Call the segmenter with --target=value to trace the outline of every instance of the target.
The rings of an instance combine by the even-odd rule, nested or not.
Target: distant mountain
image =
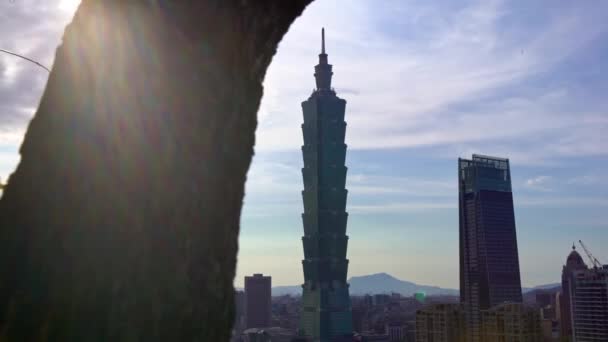
[[[536,296],[539,292],[550,293],[554,295],[557,292],[561,290],[561,283],[551,283],[553,284],[540,285],[533,288],[526,288],[522,289],[523,295],[523,299],[524,303],[532,304],[536,304]]]
[[[411,296],[418,292],[424,292],[428,295],[459,295],[459,291],[454,289],[446,289],[434,286],[421,285],[398,279],[386,273],[378,273],[376,274],[353,277],[349,279],[350,289],[350,294],[355,295],[390,293],[399,293],[404,296]],[[278,286],[272,288],[272,296],[291,295],[301,295],[303,288],[299,285],[294,286]]]
[[[418,292],[423,292],[427,295],[459,295],[459,291],[454,289],[448,289],[435,286],[422,285],[398,279],[386,273],[378,273],[370,275],[353,277],[349,280],[350,286],[350,293],[356,295],[390,293],[398,293],[404,296],[411,296]]]
[[[532,288],[525,288],[527,287],[522,288],[522,292],[525,293],[532,291],[541,290],[552,290],[556,288],[561,287],[561,283],[551,283],[549,284],[539,285]]]
[[[404,296],[411,296],[418,292],[424,292],[428,296],[444,295],[459,296],[459,290],[427,285],[422,285],[411,282],[398,279],[386,273],[378,273],[369,275],[351,277],[348,281],[350,285],[350,294],[355,295],[391,293],[398,293]],[[302,289],[301,285],[296,285],[292,286],[276,286],[272,288],[272,295],[277,296],[288,295],[297,296],[302,294]],[[554,290],[562,285],[559,283],[551,283],[528,288],[522,288],[523,294],[534,292],[540,290]]]

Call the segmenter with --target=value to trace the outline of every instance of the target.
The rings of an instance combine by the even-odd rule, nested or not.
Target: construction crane
[[[582,240],[579,240],[579,242],[581,246],[587,255],[592,264],[593,264],[594,268],[601,268],[602,266],[602,265],[597,258],[595,258],[592,254],[586,247],[583,243]]]

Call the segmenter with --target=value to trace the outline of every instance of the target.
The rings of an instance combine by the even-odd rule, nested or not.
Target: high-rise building
[[[467,341],[476,342],[480,340],[481,310],[485,310],[505,302],[522,302],[522,296],[519,265],[509,160],[505,159],[474,154],[471,160],[459,159],[459,229],[460,251],[460,291],[461,301],[464,305],[465,315],[469,337]]]
[[[245,311],[245,291],[235,291],[235,295],[234,299],[235,303],[235,314],[233,324],[233,329],[232,333],[233,335],[231,341],[235,341],[239,338],[241,333],[246,327],[246,323],[245,318],[246,318]]]
[[[580,342],[585,342],[608,341],[608,265],[603,265],[605,266],[574,270],[571,274],[571,279],[569,283],[570,305],[572,324],[573,341]]]
[[[342,339],[351,339],[353,330],[350,299],[347,278],[348,261],[346,257],[348,238],[346,234],[347,218],[346,208],[347,194],[345,187],[347,169],[345,165],[346,148],[345,139],[346,124],[344,120],[346,101],[337,97],[331,86],[332,74],[332,65],[328,64],[328,56],[325,51],[324,31],[322,31],[322,50],[319,56],[319,63],[315,67],[316,88],[308,99],[302,103],[304,122],[302,126],[304,141],[302,149],[304,165],[302,171],[304,186],[302,193],[304,206],[303,221],[304,230],[303,245],[304,253],[303,268],[304,272],[303,297],[303,308],[301,316],[301,329],[315,341],[334,341]]]
[[[416,321],[415,330],[416,342],[466,342],[465,325],[463,308],[461,304],[433,304],[416,311]]]
[[[541,342],[543,334],[542,334],[540,314],[536,308],[528,307],[521,303],[505,303],[493,307],[487,310],[481,310],[481,322],[480,341],[487,342],[501,342],[508,341],[531,342]]]
[[[559,322],[561,322],[562,316],[561,311],[562,313],[562,304],[563,300],[561,288],[560,291],[556,293],[556,297],[555,295],[556,301],[555,307],[556,313],[555,311],[556,320]],[[561,331],[560,334],[561,336]]]
[[[571,338],[573,334],[572,328],[571,293],[571,285],[574,280],[573,275],[574,271],[582,270],[586,270],[587,267],[579,253],[577,252],[574,244],[573,243],[572,250],[568,256],[566,262],[562,270],[562,289],[560,299],[560,311],[559,309],[561,336],[565,338]]]
[[[269,327],[271,323],[271,277],[260,274],[255,274],[252,276],[245,276],[245,294],[246,328],[262,328]]]

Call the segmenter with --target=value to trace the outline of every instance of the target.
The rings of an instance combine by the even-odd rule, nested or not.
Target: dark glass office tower
[[[305,283],[303,285],[303,309],[301,319],[301,331],[315,341],[338,341],[352,339],[352,318],[347,276],[348,261],[346,255],[348,238],[346,234],[347,216],[346,209],[347,191],[345,187],[346,174],[345,159],[346,152],[345,137],[346,124],[344,120],[346,101],[337,97],[331,86],[332,65],[328,64],[328,57],[325,51],[324,32],[322,32],[322,51],[319,57],[319,64],[315,66],[316,88],[308,99],[302,103],[304,122],[302,126],[304,141],[302,148],[304,166],[302,170],[304,188],[302,192],[304,207],[303,220],[304,232],[303,243],[304,255],[303,266]]]
[[[464,304],[468,335],[467,341],[479,341],[481,319],[480,310],[484,310],[504,302],[522,302],[522,297],[511,182],[509,163],[508,159],[474,155],[471,160],[459,159],[459,192],[460,282],[461,302]]]
[[[245,276],[245,308],[246,328],[263,328],[271,326],[271,298],[272,278],[269,276],[263,276],[263,274],[255,274],[252,276]]]

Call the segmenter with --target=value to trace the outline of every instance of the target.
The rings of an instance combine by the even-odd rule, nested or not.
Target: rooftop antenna
[[[323,27],[322,30],[322,54],[325,54],[325,32]]]

